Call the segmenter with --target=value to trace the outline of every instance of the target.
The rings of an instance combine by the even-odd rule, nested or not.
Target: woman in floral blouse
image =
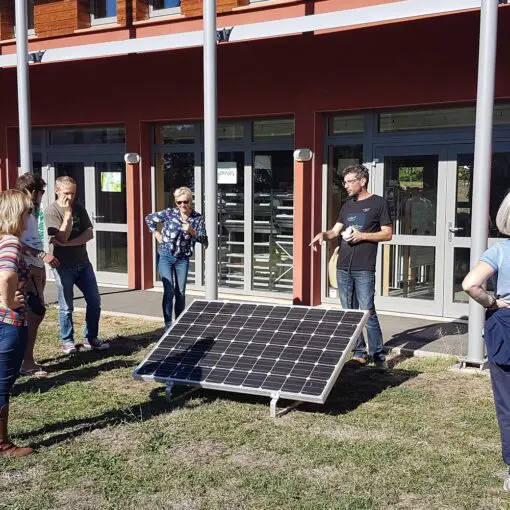
[[[172,321],[172,313],[174,305],[176,318],[181,314],[185,307],[185,292],[189,266],[189,260],[193,253],[196,241],[207,247],[208,241],[204,220],[201,214],[192,209],[192,191],[186,187],[179,187],[174,193],[176,207],[167,209],[147,215],[145,220],[149,229],[155,236],[159,244],[159,262],[158,267],[164,289],[163,300],[162,304],[165,326],[170,328]],[[161,232],[157,230],[157,223],[164,223]]]
[[[32,213],[32,199],[26,194],[17,190],[8,190],[0,193],[0,457],[5,456],[19,457],[28,455],[33,452],[32,448],[20,448],[11,443],[8,438],[9,395],[15,381],[18,376],[24,355],[27,342],[27,329],[25,315],[25,285],[28,274],[23,258],[19,237],[26,230],[29,217]]]

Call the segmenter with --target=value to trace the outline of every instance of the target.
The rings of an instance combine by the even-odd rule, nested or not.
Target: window
[[[191,144],[195,142],[195,124],[168,124],[166,125],[156,125],[154,133],[154,143],[158,145]]]
[[[34,1],[36,0],[27,0],[27,31],[28,35],[33,35],[35,34],[34,27]],[[14,32],[16,35],[16,27],[14,24]]]
[[[125,144],[125,129],[122,127],[102,127],[100,128],[65,128],[51,129],[49,132],[49,139],[50,145],[83,145],[92,144],[96,145],[109,144]]]
[[[27,14],[28,22],[27,26],[29,35],[35,34],[34,29],[34,0],[28,0],[27,3]]]
[[[434,109],[414,110],[384,113],[379,115],[379,132],[396,132],[410,130],[419,130],[449,128],[460,128],[471,127],[475,125],[476,115],[476,106],[458,107]],[[510,124],[510,104],[495,104],[494,108],[493,125],[499,125]]]
[[[150,16],[161,16],[171,14],[175,14],[180,13],[180,0],[151,0],[150,7]]]
[[[328,133],[330,136],[351,134],[363,134],[364,130],[364,115],[351,115],[331,116],[328,120]]]
[[[276,141],[279,139],[289,139],[293,140],[294,134],[294,118],[288,119],[275,119],[255,120],[253,123],[253,141]]]
[[[109,23],[113,23],[116,22],[117,10],[117,0],[91,0],[91,22],[93,25]]]

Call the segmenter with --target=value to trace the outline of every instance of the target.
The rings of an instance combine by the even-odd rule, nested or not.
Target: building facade
[[[260,38],[218,43],[218,272],[220,293],[282,298],[305,304],[339,302],[327,271],[334,244],[315,255],[308,246],[313,234],[334,225],[343,199],[341,170],[352,163],[364,162],[371,170],[370,190],[388,198],[394,218],[394,239],[380,248],[377,269],[377,304],[380,310],[459,318],[467,315],[467,299],[459,286],[469,266],[475,111],[480,11],[472,8],[397,18],[380,16],[379,21],[269,37],[263,31],[274,20],[299,21],[323,13],[365,16],[382,7],[394,13],[418,1],[396,2],[350,0],[268,1],[218,1],[218,27],[261,26]],[[68,60],[30,64],[34,171],[41,172],[48,184],[47,201],[53,198],[55,177],[69,174],[77,180],[80,197],[95,223],[96,237],[89,250],[100,282],[144,289],[159,285],[155,264],[155,244],[142,219],[149,212],[169,206],[174,188],[187,184],[195,191],[195,209],[204,209],[202,48],[195,46],[114,55],[108,50],[115,41],[153,41],[164,35],[186,36],[201,30],[201,3],[194,0],[53,0],[30,1],[30,51],[69,53]],[[502,241],[494,222],[499,203],[510,186],[510,54],[506,41],[510,26],[510,7],[502,3],[499,16],[493,156],[488,244]],[[0,70],[0,184],[3,189],[13,185],[19,171],[15,67],[6,63]],[[13,10],[3,3],[0,9],[0,64],[15,52]],[[199,248],[192,263],[190,287],[201,290],[204,282],[204,252]],[[309,163],[293,162],[294,148],[312,148],[315,158]],[[122,158],[127,151],[141,154],[140,165],[126,165]],[[95,45],[98,57],[79,57]]]

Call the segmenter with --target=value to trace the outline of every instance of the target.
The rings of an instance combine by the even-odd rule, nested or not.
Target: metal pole
[[[205,188],[204,192],[205,198],[205,212],[209,241],[209,245],[205,257],[205,297],[208,301],[217,299],[218,293],[218,271],[217,264],[218,242],[217,195],[217,104],[216,39],[216,0],[203,0],[204,46],[203,61],[204,71],[204,138]]]
[[[474,163],[472,189],[471,242],[470,263],[472,268],[478,261],[480,256],[487,248],[489,221],[489,210],[492,152],[492,131],[494,99],[498,6],[498,0],[482,0],[481,10],[478,74]],[[484,358],[484,347],[482,337],[485,316],[484,309],[471,298],[469,304],[469,325],[467,362],[482,363]]]
[[[32,172],[32,149],[30,107],[29,78],[28,45],[28,33],[27,0],[16,0],[15,7],[16,41],[17,63],[17,83],[18,101],[20,160],[21,168],[23,172]]]

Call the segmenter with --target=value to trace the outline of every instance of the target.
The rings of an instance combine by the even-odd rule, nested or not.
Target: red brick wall
[[[149,15],[149,0],[132,0],[132,11],[133,21],[139,21],[143,20],[148,19]]]
[[[203,14],[203,0],[181,0],[181,11],[185,16],[190,17],[201,17]],[[224,13],[230,11],[236,7],[245,6],[249,4],[249,0],[217,0],[217,13]]]
[[[10,39],[14,37],[14,2],[2,1],[0,4],[0,40]]]
[[[34,8],[34,26],[36,35],[40,37],[69,35],[79,28],[85,28],[90,25],[90,12],[88,0],[36,0]]]

